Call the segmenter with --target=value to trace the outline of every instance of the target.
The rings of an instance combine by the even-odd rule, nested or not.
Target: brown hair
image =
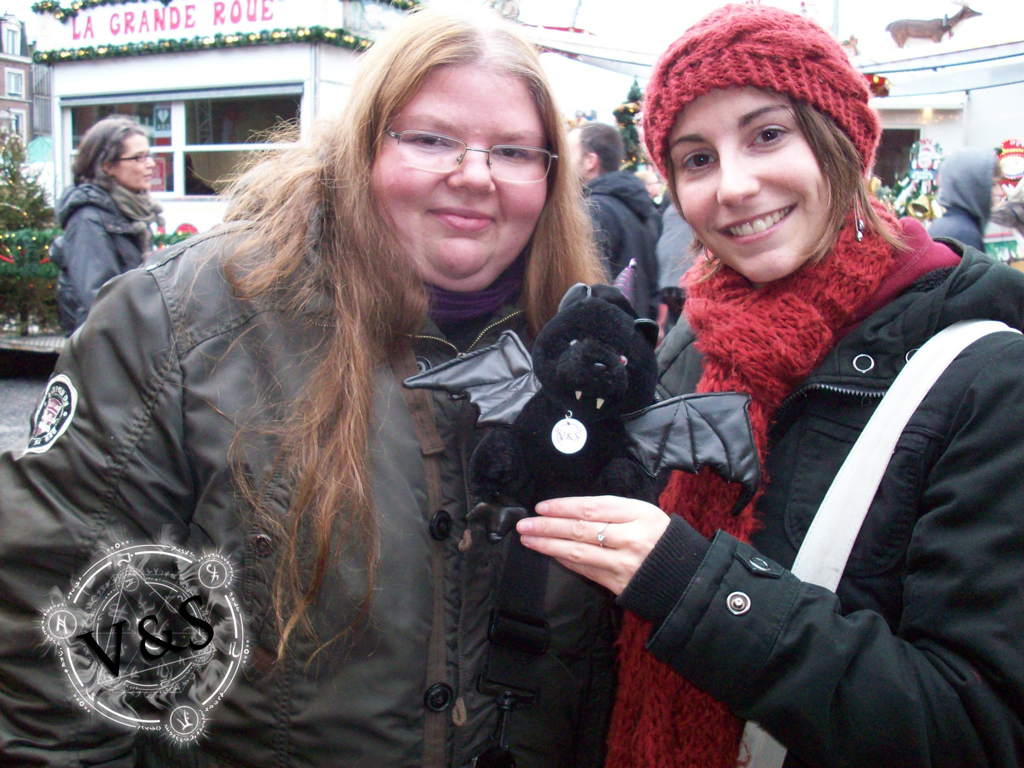
[[[318,365],[284,425],[281,456],[295,489],[286,520],[277,519],[260,505],[254,488],[245,493],[265,525],[277,530],[284,541],[274,585],[274,608],[280,632],[278,651],[282,655],[295,628],[313,631],[308,612],[337,554],[333,542],[357,537],[365,552],[366,588],[357,622],[368,612],[377,552],[377,530],[366,451],[372,404],[372,375],[424,320],[427,293],[371,192],[371,168],[389,124],[436,68],[472,64],[524,80],[540,113],[552,152],[567,159],[564,125],[534,47],[511,26],[489,12],[457,13],[431,8],[413,13],[389,29],[364,57],[348,103],[339,115],[316,125],[306,140],[255,167],[235,184],[228,219],[254,221],[250,235],[230,261],[233,287],[244,298],[270,300],[286,312],[314,311],[328,330]],[[555,161],[547,181],[548,197],[525,253],[527,265],[520,301],[533,334],[556,312],[561,296],[574,282],[597,282],[603,278],[572,163]]]
[[[904,248],[895,230],[878,216],[870,203],[867,179],[861,169],[861,157],[850,138],[838,126],[833,119],[802,102],[792,101],[792,107],[800,129],[817,160],[827,185],[829,196],[829,214],[826,224],[825,235],[819,247],[811,256],[811,261],[818,261],[824,258],[833,248],[849,212],[856,207],[864,221],[864,232],[876,233],[894,249]]]
[[[619,129],[603,123],[590,122],[583,125],[577,129],[583,156],[591,152],[597,155],[602,175],[620,170],[625,157],[624,141]]]
[[[93,182],[104,186],[108,184],[109,175],[103,170],[103,165],[116,160],[121,154],[125,140],[134,135],[147,136],[145,129],[129,117],[117,115],[105,118],[94,124],[85,134],[78,147],[73,165],[74,183]]]
[[[813,263],[821,260],[833,249],[847,217],[856,204],[863,220],[865,233],[876,233],[893,248],[899,250],[904,248],[895,230],[878,216],[869,201],[868,182],[861,170],[862,159],[852,141],[831,118],[809,105],[780,94],[773,94],[790,107],[802,134],[810,147],[825,180],[829,197],[827,218],[824,236],[809,259]],[[682,213],[676,192],[675,165],[669,161],[666,165],[668,191],[675,207]],[[695,232],[691,248],[695,253],[704,253],[706,248]],[[709,277],[721,267],[716,260],[705,271],[703,278]]]

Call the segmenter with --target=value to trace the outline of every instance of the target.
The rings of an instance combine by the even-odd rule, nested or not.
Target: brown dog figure
[[[961,8],[954,16],[927,20],[919,20],[903,19],[892,22],[886,28],[898,46],[902,49],[909,38],[928,39],[936,43],[941,42],[944,35],[948,33],[952,37],[954,27],[965,19],[983,15],[973,10],[965,2],[960,4]]]

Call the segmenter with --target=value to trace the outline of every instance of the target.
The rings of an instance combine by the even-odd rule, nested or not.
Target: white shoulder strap
[[[791,569],[792,573],[802,580],[835,591],[868,510],[893,453],[897,442],[911,416],[944,370],[967,346],[989,333],[1016,330],[999,321],[977,320],[957,322],[935,335],[914,354],[892,384],[865,427],[836,476],[814,518]],[[755,723],[747,721],[740,749],[740,762],[748,768],[781,768],[787,750]]]

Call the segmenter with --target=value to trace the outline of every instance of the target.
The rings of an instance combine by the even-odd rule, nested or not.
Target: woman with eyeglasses
[[[562,161],[566,132],[534,47],[490,11],[465,15],[427,8],[393,25],[364,56],[347,104],[291,148],[256,165],[233,188],[227,225],[186,242],[110,285],[60,359],[25,450],[0,457],[0,764],[448,766],[543,768],[601,765],[612,687],[612,608],[608,592],[554,563],[546,571],[541,618],[528,622],[497,607],[523,584],[503,572],[508,543],[491,544],[485,527],[467,521],[466,461],[481,436],[473,404],[401,386],[407,377],[493,343],[508,329],[529,341],[553,314],[569,286],[604,280],[573,169]],[[216,618],[186,608],[197,629],[179,640],[158,618],[122,625],[119,683],[102,669],[118,669],[109,619],[96,629],[79,628],[63,659],[87,653],[85,635],[105,650],[89,668],[101,683],[76,700],[66,694],[60,657],[40,651],[42,612],[118,542],[158,542],[229,559],[247,633],[247,662],[222,692],[204,677],[216,671],[211,662],[193,672],[206,682],[200,691],[188,680],[152,700],[149,710],[160,723],[175,700],[224,694],[206,713],[201,738],[179,740],[110,722],[125,707],[147,704],[128,672],[152,673],[150,653],[173,665],[189,642],[208,654],[202,620],[220,632]],[[46,631],[60,636],[71,621],[51,612]],[[197,713],[182,708],[171,724],[193,728]]]
[[[61,269],[57,285],[58,316],[65,333],[70,336],[84,321],[101,287],[110,279],[140,265],[144,256],[152,247],[152,226],[163,225],[162,208],[149,194],[154,163],[145,130],[130,117],[112,116],[95,123],[83,137],[73,164],[74,185],[66,190],[57,206],[58,222],[65,232],[51,247],[51,258]]]

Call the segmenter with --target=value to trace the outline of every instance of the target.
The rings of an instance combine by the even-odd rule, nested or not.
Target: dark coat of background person
[[[661,288],[680,287],[680,280],[691,265],[695,257],[691,249],[693,241],[693,231],[674,205],[670,205],[665,211],[662,217],[662,228],[656,249],[659,267],[659,284]]]
[[[588,182],[585,188],[598,246],[608,266],[611,278],[615,278],[634,258],[636,262],[634,305],[641,316],[656,320],[659,301],[658,265],[655,249],[661,230],[660,216],[643,184],[632,172],[614,171],[599,175]]]
[[[693,239],[693,231],[674,205],[670,203],[662,215],[662,230],[656,246],[656,252],[659,269],[660,302],[666,306],[666,331],[673,327],[680,316],[685,299],[685,294],[681,284],[681,278],[690,267],[695,257],[692,247]]]
[[[997,319],[1016,329],[1024,326],[1024,276],[968,248],[959,267],[929,273],[847,335],[785,402],[772,429],[767,475],[771,479],[757,507],[764,525],[748,545],[720,532],[679,604],[654,607],[641,583],[654,572],[668,594],[683,594],[685,584],[664,587],[672,572],[656,549],[619,600],[622,605],[656,621],[648,649],[739,715],[761,723],[791,748],[785,766],[834,765],[834,745],[844,744],[844,755],[874,756],[862,764],[911,767],[1018,766],[1024,763],[1024,607],[1019,578],[1024,569],[1023,446],[1019,433],[1024,414],[1024,339],[1016,334],[996,333],[970,346],[941,376],[904,429],[856,542],[836,593],[802,582],[788,572],[825,493],[861,431],[911,351],[947,325],[967,319]],[[660,394],[665,397],[693,391],[701,374],[701,357],[688,324],[681,321],[660,348]],[[726,596],[736,590],[748,595],[754,610],[739,617],[726,610]],[[842,719],[811,715],[828,711],[837,697],[844,702]],[[891,752],[891,731],[916,735]],[[749,563],[758,553],[775,560],[768,572]],[[853,365],[858,355],[868,355],[875,365],[862,374]],[[725,641],[731,646],[728,655],[715,649]],[[877,745],[890,744],[883,757]]]
[[[996,172],[996,153],[989,148],[964,148],[953,152],[943,161],[939,171],[939,183],[938,202],[944,209],[942,216],[932,221],[927,231],[932,238],[947,238],[956,240],[979,250],[983,250],[983,234],[990,215],[992,200],[992,189]]]
[[[50,259],[61,269],[57,284],[58,315],[63,329],[68,336],[84,322],[100,288],[110,279],[140,265],[143,257],[141,235],[133,231],[133,225],[115,205],[109,193],[98,184],[84,183],[66,189],[57,207],[58,222],[65,232],[51,246]]]

